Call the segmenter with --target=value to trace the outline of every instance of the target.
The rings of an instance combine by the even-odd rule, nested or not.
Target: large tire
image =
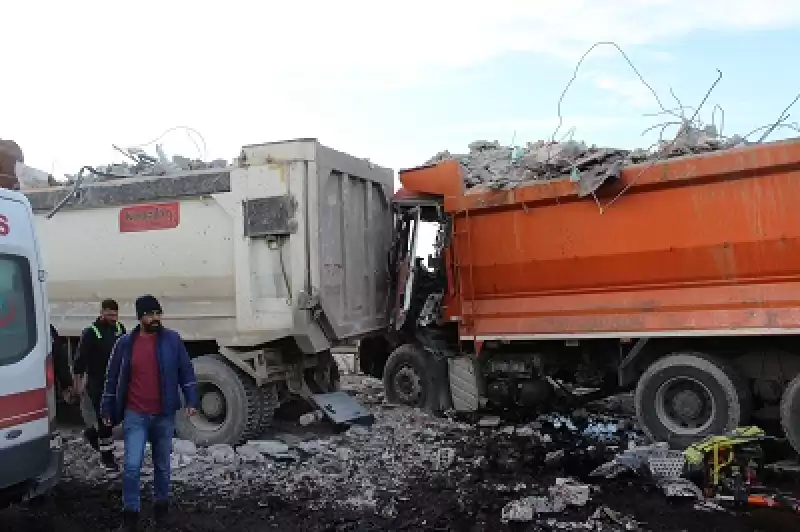
[[[800,455],[800,375],[796,375],[789,383],[783,392],[780,405],[780,412],[781,424],[787,439],[795,451]]]
[[[271,384],[267,384],[258,390],[260,397],[260,414],[257,431],[257,436],[263,435],[272,426],[275,412],[280,405],[280,398],[275,386]]]
[[[421,408],[427,408],[435,402],[435,380],[426,353],[418,347],[410,344],[406,344],[397,348],[389,357],[385,366],[383,375],[385,396],[389,403],[398,404]]]
[[[752,409],[752,398],[747,384],[731,366],[716,357],[700,353],[688,352],[668,355],[654,362],[640,378],[636,389],[635,403],[638,420],[645,434],[653,440],[668,442],[672,447],[683,448],[707,436],[727,432],[746,422]]]
[[[225,443],[235,445],[258,436],[263,422],[262,406],[264,402],[260,390],[250,378],[232,367],[220,355],[208,355],[196,358],[193,362],[198,385],[199,404],[198,413],[191,419],[182,414],[177,415],[176,430],[178,437],[189,440],[201,445],[209,445]]]

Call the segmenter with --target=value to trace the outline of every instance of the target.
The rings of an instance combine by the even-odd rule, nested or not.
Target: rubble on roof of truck
[[[187,172],[227,168],[231,164],[223,159],[216,159],[210,162],[206,162],[198,159],[191,159],[176,154],[170,161],[161,149],[157,147],[158,157],[152,156],[139,149],[130,149],[126,152],[133,162],[122,162],[96,167],[98,174],[90,174],[88,180],[107,181],[105,180],[131,177],[185,175]],[[77,176],[67,176],[70,183],[74,181]]]
[[[524,183],[569,179],[579,183],[579,195],[584,196],[592,193],[606,181],[619,177],[621,170],[627,165],[725,149],[745,145],[746,141],[741,136],[724,137],[719,134],[715,126],[696,127],[688,122],[679,130],[674,140],[658,142],[651,150],[637,149],[633,151],[589,145],[577,140],[528,142],[525,146],[504,146],[499,143],[481,140],[470,143],[468,154],[452,154],[445,150],[432,158],[425,164],[432,164],[446,160],[457,160],[464,170],[464,181],[467,189],[509,189]]]

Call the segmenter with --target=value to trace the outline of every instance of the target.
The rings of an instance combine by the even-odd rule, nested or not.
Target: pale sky
[[[622,46],[668,107],[676,105],[668,92],[671,86],[686,105],[697,105],[721,69],[725,75],[700,114],[709,123],[714,103],[725,109],[724,134],[743,133],[774,120],[800,89],[796,55],[800,45],[800,3],[796,0],[624,0],[543,2],[531,0],[407,0],[402,2],[295,0],[288,2],[216,2],[171,0],[127,2],[73,0],[69,2],[27,0],[3,5],[3,65],[1,138],[17,140],[26,155],[26,163],[59,176],[77,171],[83,164],[98,165],[122,159],[110,145],[130,146],[149,141],[172,126],[187,125],[201,132],[208,146],[207,159],[237,157],[241,145],[299,137],[316,137],[329,146],[395,169],[418,165],[440,150],[463,151],[468,142],[480,138],[508,143],[550,138],[556,123],[558,98],[582,53],[597,40],[613,40]],[[563,104],[564,128],[576,127],[575,138],[594,143],[629,148],[650,145],[640,131],[665,119],[642,114],[659,110],[655,100],[615,51],[600,48],[587,59]],[[174,132],[162,140],[167,153],[195,156],[197,151],[184,132]]]

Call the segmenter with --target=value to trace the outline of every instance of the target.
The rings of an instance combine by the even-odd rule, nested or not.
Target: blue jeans
[[[154,501],[164,501],[169,499],[171,468],[170,464],[173,437],[175,426],[175,415],[152,415],[142,414],[126,409],[123,422],[124,436],[123,505],[125,510],[140,512],[140,481],[141,471],[147,440],[151,443],[154,472]]]

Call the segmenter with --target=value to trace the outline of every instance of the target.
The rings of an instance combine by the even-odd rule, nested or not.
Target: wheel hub
[[[704,405],[703,398],[698,395],[694,390],[683,390],[676,393],[672,400],[672,409],[681,420],[689,421],[698,417],[702,410]]]
[[[656,394],[656,413],[661,423],[671,432],[682,435],[691,435],[698,434],[708,428],[715,418],[717,405],[711,392],[703,383],[690,377],[674,377],[661,385]]]
[[[397,371],[393,380],[396,394],[403,402],[410,403],[416,402],[422,394],[422,389],[420,377],[414,369],[410,366],[403,366]]]
[[[224,414],[225,406],[225,402],[224,398],[220,392],[215,390],[213,391],[209,391],[203,394],[201,401],[201,408],[204,415],[209,418],[215,418]]]

